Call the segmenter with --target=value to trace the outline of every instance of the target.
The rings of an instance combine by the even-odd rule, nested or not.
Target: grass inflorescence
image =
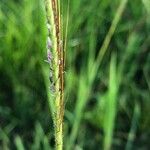
[[[49,91],[51,94],[50,101],[53,101],[54,105],[53,103],[54,108],[53,117],[55,132],[55,136],[56,150],[61,150],[63,146],[63,125],[64,105],[64,99],[63,101],[64,93],[64,76],[63,78],[64,70],[64,56],[62,34],[61,36],[62,32],[60,10],[60,1],[56,0],[45,0],[45,4],[47,20],[48,37],[47,38],[47,61],[49,65],[49,73],[50,87],[50,91]]]

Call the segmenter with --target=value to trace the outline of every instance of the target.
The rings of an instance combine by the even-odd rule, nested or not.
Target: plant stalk
[[[53,118],[55,134],[55,144],[56,150],[62,150],[63,148],[63,126],[64,106],[64,79],[63,75],[64,71],[64,62],[62,41],[61,28],[60,6],[60,1],[58,0],[45,0],[45,4],[47,20],[48,35],[47,46],[47,61],[49,64],[50,73],[49,71],[50,87],[50,94],[49,101],[51,101],[53,102],[48,104],[53,104],[54,110],[53,114]]]

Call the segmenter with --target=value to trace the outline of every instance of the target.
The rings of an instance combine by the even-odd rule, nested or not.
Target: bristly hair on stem
[[[47,61],[49,65],[49,73],[50,87],[50,91],[49,91],[51,94],[50,101],[53,101],[54,109],[53,117],[55,133],[55,142],[56,150],[62,150],[63,148],[63,126],[64,106],[64,58],[64,51],[63,42],[64,44],[63,37],[62,18],[60,4],[60,0],[45,0],[45,6],[47,21],[47,28],[48,32],[47,43]],[[66,43],[66,39],[65,38],[65,43]],[[65,50],[66,48],[66,44],[65,45]],[[67,32],[67,31],[68,30],[64,31]],[[64,34],[67,35],[67,33]]]

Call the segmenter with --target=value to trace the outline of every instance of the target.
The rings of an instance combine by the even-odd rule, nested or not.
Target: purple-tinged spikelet
[[[52,54],[50,50],[51,49],[47,49],[47,61],[50,63],[52,60]]]
[[[49,36],[47,39],[47,49],[51,49],[52,47],[52,42]]]
[[[51,50],[52,46],[52,42],[49,36],[47,39],[46,47],[47,45],[47,60],[49,64],[52,60],[52,55]]]

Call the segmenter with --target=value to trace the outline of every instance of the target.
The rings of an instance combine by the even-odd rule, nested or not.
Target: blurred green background
[[[71,0],[69,6],[70,7],[68,33],[68,38],[66,56],[65,83],[65,106],[64,129],[64,150],[96,150],[100,149],[107,150],[118,150],[122,149],[129,150],[150,150],[150,144],[150,67],[150,0],[145,0]],[[48,66],[44,61],[46,58],[46,48],[45,44],[47,34],[44,4],[43,0],[0,0],[0,149],[5,150],[13,149],[16,150],[47,150],[54,149],[54,134],[51,113],[48,96],[49,94],[49,84],[48,77],[49,71]],[[64,24],[66,28],[67,4],[67,0],[62,1],[63,6]]]

